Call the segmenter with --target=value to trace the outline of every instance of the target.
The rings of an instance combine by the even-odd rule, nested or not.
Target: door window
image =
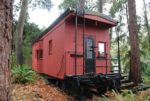
[[[92,59],[93,57],[92,49],[93,43],[94,42],[90,39],[87,39],[87,59]]]

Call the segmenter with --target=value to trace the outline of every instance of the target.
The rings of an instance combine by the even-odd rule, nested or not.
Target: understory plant
[[[25,65],[17,65],[11,68],[13,69],[11,69],[12,75],[12,79],[14,83],[19,83],[24,84],[28,82],[34,82],[36,80],[36,76],[37,76],[35,72],[32,70],[30,66],[23,64]]]
[[[142,97],[138,96],[131,91],[129,90],[125,90],[121,93],[116,93],[114,90],[112,94],[114,95],[114,97],[110,99],[108,98],[110,97],[102,96],[104,97],[96,101],[149,101],[149,99],[150,97],[146,95],[141,98]]]

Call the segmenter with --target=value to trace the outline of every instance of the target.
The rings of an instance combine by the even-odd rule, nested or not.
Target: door
[[[94,53],[95,55],[94,50],[94,38],[92,37],[85,37],[85,73],[88,73],[95,72],[95,56]]]

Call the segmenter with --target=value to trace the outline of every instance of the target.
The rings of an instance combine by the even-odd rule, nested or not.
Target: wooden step
[[[129,75],[127,74],[121,74],[121,80],[122,80],[129,77]]]
[[[134,82],[129,82],[127,83],[122,83],[121,85],[121,89],[130,88],[135,86]]]
[[[123,77],[128,77],[129,75],[124,73],[120,75]]]
[[[143,84],[139,84],[139,85],[133,88],[132,87],[132,91],[135,92],[133,93],[145,90],[150,89],[150,85]]]
[[[132,82],[127,78],[125,79],[120,80],[121,83],[127,83]]]

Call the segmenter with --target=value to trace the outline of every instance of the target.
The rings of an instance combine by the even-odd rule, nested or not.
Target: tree
[[[75,9],[77,5],[79,0],[63,0],[63,1],[59,6],[60,11],[61,10],[65,10],[69,8],[70,7]],[[97,6],[96,2],[93,2],[93,0],[85,0],[85,4],[84,9],[87,11],[97,11]]]
[[[119,16],[118,14],[117,19],[120,18],[119,20],[120,20],[118,25],[115,29],[115,30],[118,29],[118,30],[114,32],[117,33],[121,33],[121,28],[123,25],[124,27],[124,24],[122,20],[123,18],[123,13],[122,15],[123,11],[124,5],[126,2],[126,0],[116,0],[118,1],[114,0],[113,1],[113,3],[110,9],[109,13],[112,18],[115,18],[117,13],[119,13]],[[110,41],[112,41],[112,36],[113,32],[111,31],[113,31],[111,28],[110,33]],[[120,32],[118,32],[119,30]],[[110,44],[111,44],[111,43],[110,42]]]
[[[144,8],[144,14],[145,24],[148,34],[148,38],[149,46],[150,48],[150,32],[149,21],[147,15],[147,10],[145,0],[143,0]]]
[[[38,5],[40,7],[45,8],[49,10],[50,10],[50,9],[52,5],[50,0],[36,0],[36,2],[32,3],[33,0],[20,0],[21,4],[21,10],[19,16],[19,18],[15,33],[15,46],[16,56],[16,60],[17,64],[22,65],[24,63],[23,58],[23,48],[22,50],[23,46],[22,48],[23,38],[23,34],[25,19],[26,21],[29,5],[29,3],[33,4],[34,8],[35,7]]]
[[[25,64],[31,64],[31,53],[32,49],[31,45],[34,40],[42,31],[42,30],[37,27],[39,26],[33,23],[25,22],[24,29],[23,34],[24,32],[23,43],[23,56]]]
[[[9,91],[10,83],[9,76],[10,78],[10,73],[9,69],[10,65],[10,58],[11,48],[12,32],[12,4],[13,0],[0,0],[0,101],[10,101],[10,95]]]
[[[122,12],[123,6],[124,3],[125,5],[126,1],[127,0],[113,0],[113,2],[112,7],[111,7],[109,12],[111,17],[113,17],[114,18],[116,13],[118,12]]]
[[[23,56],[22,45],[23,31],[24,27],[24,23],[26,18],[28,6],[28,0],[22,0],[21,9],[18,22],[15,34],[15,46],[16,56],[16,60],[17,64],[22,65],[23,63]]]
[[[130,73],[130,78],[136,85],[139,81],[140,82],[141,77],[140,68],[140,60],[139,45],[138,39],[137,24],[136,9],[135,0],[128,0],[128,4],[129,20],[129,37],[131,49],[131,53],[130,56],[131,54]]]
[[[65,10],[69,8],[69,7],[76,8],[76,1],[74,0],[63,0],[63,1],[59,6],[59,7],[61,10]]]
[[[104,1],[102,0],[98,0],[97,2],[98,6],[97,4],[98,8],[98,11],[101,13],[103,13],[103,7]]]

